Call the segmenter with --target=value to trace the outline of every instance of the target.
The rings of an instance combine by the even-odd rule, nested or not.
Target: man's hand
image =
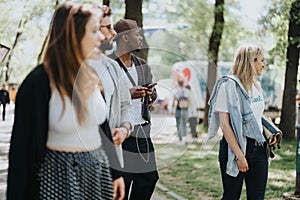
[[[116,128],[112,130],[113,141],[114,141],[115,146],[119,146],[120,144],[124,142],[124,141],[127,137],[128,133],[128,130],[127,129],[123,127],[118,127],[120,128]]]
[[[113,183],[113,187],[114,193],[113,195],[115,200],[123,200],[123,199],[125,195],[125,185],[123,177],[121,177],[119,178],[114,180]]]
[[[154,87],[150,88],[146,88],[146,90],[145,91],[147,96],[148,96],[152,95],[154,88]]]
[[[138,99],[146,96],[146,91],[148,88],[140,86],[134,86],[134,87],[130,89],[131,98],[134,99]]]

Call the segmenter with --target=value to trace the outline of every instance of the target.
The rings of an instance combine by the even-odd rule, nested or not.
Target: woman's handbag
[[[184,91],[182,91],[182,97],[181,95],[178,99],[177,106],[179,109],[187,109],[189,106],[189,102],[188,97],[185,97],[184,95]]]

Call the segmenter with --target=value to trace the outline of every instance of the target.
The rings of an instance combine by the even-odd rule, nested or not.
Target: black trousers
[[[5,120],[6,110],[6,103],[1,103],[0,101],[0,105],[1,104],[3,108],[2,115],[2,120],[4,121]]]
[[[239,200],[241,194],[243,182],[245,179],[246,188],[247,200],[262,200],[264,199],[267,180],[268,174],[268,155],[266,145],[262,146],[258,146],[254,139],[247,138],[246,157],[249,166],[249,170],[246,172],[239,172],[238,177],[233,177],[227,174],[226,173],[226,166],[228,158],[228,145],[224,137],[220,142],[219,156],[219,160],[221,173],[223,185],[223,195],[222,200]]]
[[[192,137],[192,138],[196,138],[197,136],[196,128],[197,126],[197,117],[191,117],[187,120],[189,121]]]
[[[122,145],[123,149],[124,161],[124,175],[123,175],[125,183],[125,199],[136,200],[150,200],[156,184],[159,178],[157,170],[155,158],[154,147],[152,141],[150,137],[150,133],[151,123],[147,124],[135,126],[133,131],[130,137],[125,140]]]

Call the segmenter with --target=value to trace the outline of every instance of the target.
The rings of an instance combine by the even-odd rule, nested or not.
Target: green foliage
[[[123,19],[125,15],[125,0],[124,2],[122,1],[112,1],[110,2],[110,6],[112,9],[112,23],[114,23],[118,21],[119,19]]]
[[[148,38],[149,52],[148,59],[151,66],[153,75],[155,80],[165,79],[166,78],[170,78],[171,71],[172,69],[172,65],[176,62],[180,61],[188,57],[188,51],[183,50],[184,47],[181,47],[180,45],[185,37],[180,37],[179,32],[170,31],[166,30],[156,31],[152,36]]]
[[[213,22],[214,2],[209,0],[199,1],[189,0],[185,1],[175,0],[168,0],[162,1],[156,0],[143,1],[143,17],[144,25],[151,26],[164,26],[167,30],[164,34],[158,33],[153,39],[147,38],[149,45],[153,47],[159,44],[158,49],[152,48],[149,52],[149,61],[156,64],[158,71],[154,70],[155,78],[169,78],[172,65],[177,61],[184,60],[206,59],[209,39],[212,30]],[[37,63],[37,57],[41,49],[42,44],[46,35],[54,8],[57,0],[25,0],[21,1],[13,0],[9,1],[5,0],[0,0],[0,8],[2,11],[0,21],[1,25],[0,34],[0,43],[10,47],[13,44],[17,31],[23,32],[16,47],[13,51],[10,73],[10,78],[12,82],[20,82],[25,76]],[[239,1],[235,0],[225,0],[225,19],[224,30],[219,53],[219,60],[226,61],[232,61],[237,46],[246,41],[255,41],[264,44],[264,40],[267,30],[276,31],[276,36],[277,44],[271,52],[271,61],[275,61],[275,64],[285,61],[286,40],[289,8],[292,0],[274,0],[269,3],[270,11],[261,22],[264,26],[259,33],[254,32],[241,25],[239,10]],[[110,4],[113,10],[113,23],[124,17],[125,9],[125,3],[121,1],[111,1]],[[101,4],[103,1],[89,0],[84,1],[97,4]],[[22,18],[23,23],[21,29],[17,30],[18,24]],[[162,72],[158,66],[165,66]],[[2,67],[6,62],[1,63]],[[58,2],[61,4],[64,0]]]
[[[189,49],[190,52],[195,52],[199,53],[200,50],[200,55],[190,55],[195,59],[207,59],[207,53],[210,35],[214,21],[214,4],[212,4],[212,1],[197,1],[190,0],[186,1],[182,1],[178,2],[176,12],[168,12],[168,16],[170,17],[169,22],[174,23],[184,24],[188,25],[188,29],[182,30],[186,37],[190,37],[193,42],[198,43],[193,47],[199,50],[193,49]],[[255,33],[252,33],[242,26],[239,20],[240,17],[236,14],[238,9],[238,1],[230,0],[225,2],[225,11],[224,16],[225,20],[223,34],[220,47],[219,56],[219,60],[226,61],[232,61],[237,46],[248,38],[255,36]],[[188,47],[190,45],[185,45]]]
[[[2,17],[0,18],[0,22],[1,26],[0,33],[1,43],[7,46],[11,46],[13,43],[13,38],[10,38],[16,33],[18,25],[18,20],[20,17],[20,13],[21,7],[17,7],[9,6],[10,3],[8,2],[2,2],[0,5],[1,13]],[[11,13],[16,13],[13,15],[11,15]],[[7,37],[8,34],[11,37]],[[9,17],[4,17],[6,16],[11,16]]]
[[[39,52],[45,36],[48,30],[50,19],[54,9],[55,1],[51,0],[46,1],[42,0],[19,1],[14,0],[10,1],[0,2],[0,8],[3,12],[0,22],[4,28],[0,30],[0,36],[1,40],[0,42],[5,44],[11,48],[15,40],[17,33],[21,34],[19,38],[14,49],[11,49],[10,53],[12,54],[11,60],[9,64],[9,73],[10,77],[9,82],[20,83],[31,69],[36,66],[37,62],[37,57]],[[4,65],[7,61],[8,55],[2,64]],[[21,22],[20,28],[17,27]]]
[[[271,49],[269,53],[271,62],[278,66],[285,66],[286,61],[287,37],[288,33],[289,15],[291,5],[293,1],[294,0],[274,0],[269,3],[268,11],[265,16],[264,15],[260,21],[264,27],[266,29],[270,30],[273,34],[276,42],[275,47]]]
[[[10,77],[9,82],[16,83],[20,83],[25,77],[37,64],[37,59],[48,30],[53,12],[57,3],[57,0],[25,0],[21,1],[15,0],[9,1],[0,1],[1,16],[0,21],[1,26],[0,35],[0,43],[10,47],[13,45],[17,32],[21,34],[15,48],[11,50],[12,56],[9,66],[9,73]],[[4,62],[0,63],[2,66],[6,64],[8,56]],[[99,3],[97,0],[87,2],[95,3]],[[21,20],[21,26],[19,29],[18,27]],[[58,1],[60,4],[66,1]]]
[[[173,14],[176,14],[181,13],[182,19],[183,20],[189,25],[189,29],[187,31],[186,29],[187,36],[198,42],[200,46],[207,50],[208,48],[208,41],[212,30],[214,13],[214,5],[205,1],[195,1],[189,0],[188,3],[186,2],[181,1],[178,6],[178,12]],[[204,52],[205,56],[207,52]]]
[[[233,57],[238,45],[242,44],[241,43],[248,38],[254,37],[255,34],[250,32],[251,31],[246,30],[246,28],[241,26],[237,20],[232,16],[228,16],[227,12],[229,11],[225,10],[225,18],[224,29],[221,42],[219,53],[219,61],[232,61]]]

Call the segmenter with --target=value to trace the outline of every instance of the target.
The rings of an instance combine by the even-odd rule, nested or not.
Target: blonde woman
[[[106,108],[104,100],[101,94],[97,75],[84,61],[90,53],[96,50],[104,39],[103,33],[99,32],[101,15],[93,6],[88,5],[65,3],[56,9],[50,28],[50,35],[43,62],[30,73],[23,82],[18,92],[16,100],[15,117],[12,133],[9,161],[7,199],[17,200],[22,199],[114,199],[113,183],[108,158],[103,148],[104,141],[102,141],[99,132],[99,125],[106,122]],[[124,182],[122,192],[124,196]]]
[[[237,52],[234,61],[232,69],[232,75],[224,76],[219,79],[215,85],[209,101],[210,106],[209,115],[209,128],[208,135],[210,139],[215,136],[220,126],[223,132],[223,137],[220,142],[219,155],[219,160],[223,186],[223,195],[222,199],[227,200],[236,200],[240,199],[243,182],[245,180],[248,200],[253,200],[264,199],[266,185],[268,174],[268,157],[265,139],[263,135],[263,131],[261,119],[264,109],[264,101],[261,88],[255,77],[261,75],[264,68],[264,56],[261,48],[256,46],[249,45],[240,47]]]

